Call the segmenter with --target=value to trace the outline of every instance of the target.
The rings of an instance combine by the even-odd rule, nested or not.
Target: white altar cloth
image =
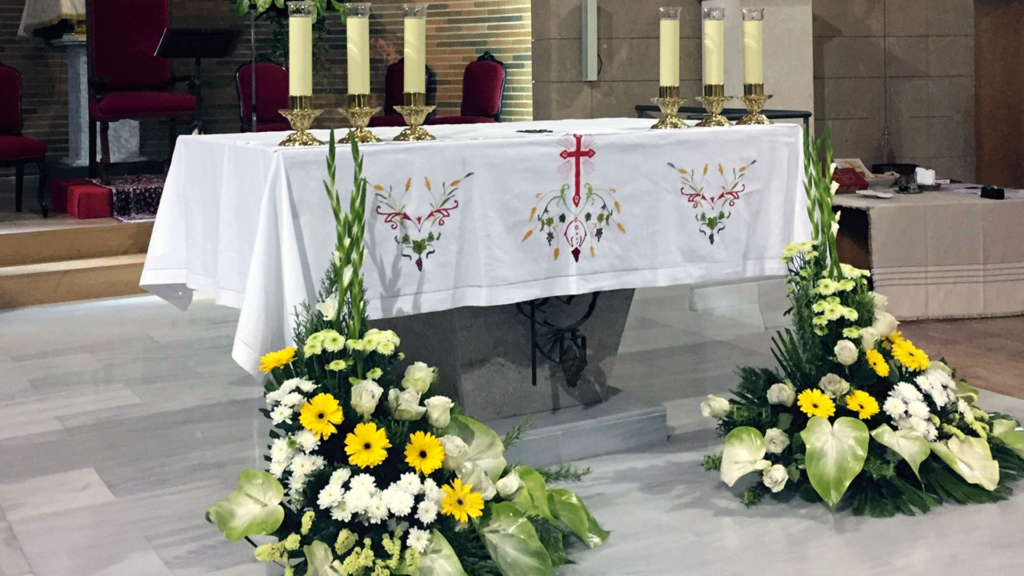
[[[605,119],[457,126],[431,126],[436,142],[364,145],[364,176],[368,177],[366,283],[369,315],[378,318],[444,310],[464,306],[493,306],[551,296],[786,273],[779,256],[786,242],[809,237],[802,186],[802,130],[794,125],[651,131],[649,120]],[[139,285],[184,309],[194,289],[213,293],[219,303],[241,309],[232,357],[253,374],[261,354],[290,344],[294,308],[315,293],[335,245],[334,221],[324,189],[326,148],[278,148],[282,134],[184,136],[178,140]],[[345,199],[351,189],[352,164],[349,148],[338,145],[338,188]],[[398,129],[377,129],[378,135],[388,141]]]

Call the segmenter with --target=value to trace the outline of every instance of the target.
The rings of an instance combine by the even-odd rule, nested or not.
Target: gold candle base
[[[696,99],[705,107],[707,113],[702,121],[696,125],[702,127],[711,127],[730,126],[731,124],[721,113],[725,106],[733,97],[724,95],[724,85],[704,85],[704,95]]]
[[[652,102],[659,106],[663,116],[657,123],[652,126],[652,129],[682,129],[687,127],[684,121],[678,117],[678,110],[687,100],[679,97],[679,87],[669,87],[663,86],[659,88],[659,98],[652,98]]]
[[[348,99],[348,106],[339,110],[349,119],[353,127],[347,135],[338,142],[347,145],[353,137],[359,143],[378,143],[382,140],[366,128],[369,121],[382,108],[372,106],[370,94],[349,94]]]
[[[315,118],[321,114],[322,110],[312,108],[312,96],[289,96],[290,109],[283,109],[278,112],[287,119],[295,132],[288,135],[279,145],[288,147],[303,146],[312,146],[323,145],[324,143],[308,132]]]
[[[436,106],[426,106],[426,93],[404,93],[404,106],[396,106],[395,109],[402,115],[409,127],[395,137],[394,141],[428,141],[435,140],[435,137],[421,127],[427,115],[434,110]]]
[[[762,111],[766,103],[773,96],[764,94],[764,88],[763,84],[746,84],[744,87],[744,94],[741,98],[748,111],[747,115],[736,123],[739,125],[767,125],[774,123],[763,115]]]

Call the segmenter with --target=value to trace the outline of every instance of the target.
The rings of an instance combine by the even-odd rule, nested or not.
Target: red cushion
[[[113,89],[152,89],[165,87],[170,77],[170,65],[168,60],[154,55],[168,22],[168,0],[92,0],[88,26],[92,51],[92,64],[95,75],[106,80],[108,86]]]
[[[52,180],[50,184],[51,198],[51,206],[54,211],[59,212],[67,212],[70,187],[93,185],[92,181],[80,178],[78,179],[60,179]]]
[[[260,124],[265,122],[288,123],[277,110],[289,108],[288,92],[289,88],[289,80],[287,70],[279,65],[270,63],[256,63],[257,111],[257,122],[259,131],[264,131]],[[240,98],[241,116],[245,123],[249,123],[251,119],[252,79],[252,64],[241,66],[236,75],[236,83]]]
[[[0,136],[0,162],[37,158],[45,156],[48,149],[46,145],[42,142],[32,138],[16,136]]]
[[[407,126],[403,116],[396,114],[391,115],[375,116],[370,119],[368,126],[371,127],[398,127]]]
[[[107,218],[112,217],[112,193],[110,189],[90,183],[86,185],[79,185],[70,187],[68,192],[67,213],[78,219]]]
[[[0,65],[0,134],[14,134],[19,132],[22,127],[21,111],[22,83],[20,75],[14,68]]]
[[[109,94],[103,97],[98,104],[94,102],[90,103],[90,114],[99,119],[114,120],[129,118],[162,118],[184,116],[195,114],[195,99],[192,95],[169,92],[119,92]]]
[[[257,132],[271,132],[292,131],[291,125],[287,121],[279,122],[258,122],[257,127]],[[247,127],[246,131],[251,132],[251,127]]]
[[[462,116],[494,116],[499,114],[504,83],[504,69],[501,64],[489,61],[474,61],[466,67],[463,80],[463,96],[461,110]]]
[[[424,124],[433,125],[456,124],[468,124],[491,123],[496,123],[495,118],[476,116],[453,116],[451,117],[440,117],[429,120]]]

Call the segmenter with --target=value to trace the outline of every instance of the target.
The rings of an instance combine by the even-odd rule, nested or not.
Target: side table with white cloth
[[[652,131],[648,120],[605,119],[433,127],[436,142],[390,143],[398,129],[377,129],[385,143],[363,146],[364,176],[368,179],[366,287],[369,313],[378,325],[397,329],[408,357],[440,366],[443,391],[458,397],[468,412],[488,420],[598,403],[615,393],[607,388],[634,289],[723,279],[785,274],[779,255],[788,242],[809,237],[801,179],[802,161],[801,129],[793,125]],[[186,309],[194,289],[213,293],[219,303],[241,309],[232,357],[254,375],[261,355],[290,345],[295,307],[314,296],[335,246],[334,222],[322,182],[326,176],[326,147],[280,148],[281,134],[182,136],[174,153],[141,281],[142,287]],[[531,386],[531,305],[550,303],[564,325],[594,310],[581,330],[586,334],[586,368],[576,386],[570,386],[561,368],[546,365]],[[338,146],[338,187],[344,196],[351,189],[352,159],[346,147]]]

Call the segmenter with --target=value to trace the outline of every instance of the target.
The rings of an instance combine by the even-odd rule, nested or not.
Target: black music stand
[[[201,74],[201,59],[224,58],[229,56],[234,52],[241,35],[241,30],[232,29],[167,28],[164,32],[156,51],[155,55],[164,58],[194,58],[194,81],[196,104],[195,122],[192,130],[197,133],[204,133],[204,126],[202,116],[202,87],[204,83]]]

